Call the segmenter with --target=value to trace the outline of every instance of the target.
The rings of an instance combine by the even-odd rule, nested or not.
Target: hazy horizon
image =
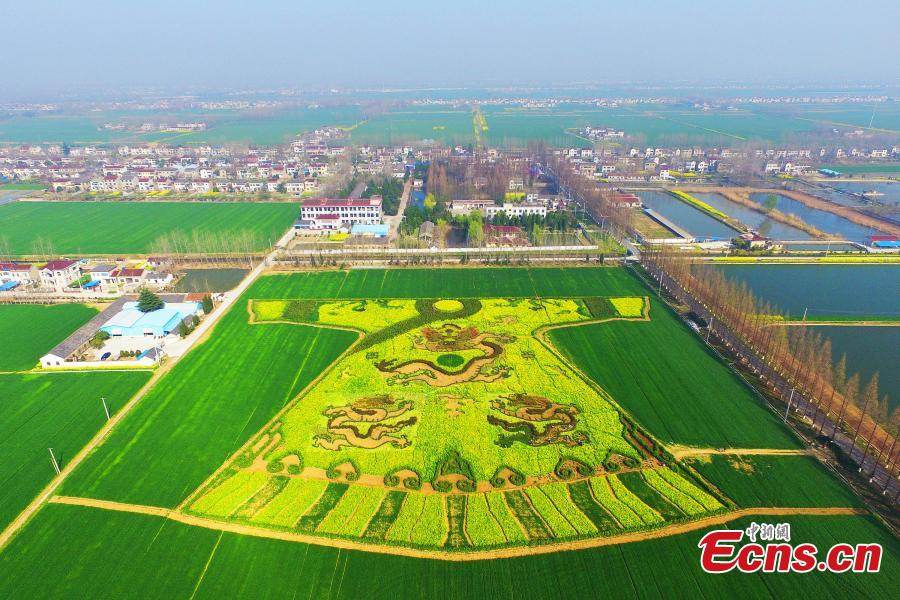
[[[106,0],[60,6],[41,0],[5,6],[6,82],[0,96],[13,100],[74,91],[109,92],[128,88],[203,89],[264,88],[355,88],[517,85],[538,86],[609,82],[811,84],[825,82],[831,85],[881,82],[892,87],[900,78],[900,37],[895,34],[900,11],[898,3],[797,0],[787,5],[769,0],[732,7],[640,0],[625,6],[612,2],[539,3],[534,1],[481,3],[464,0],[425,8],[390,0],[375,5],[346,2],[285,4],[266,0],[249,5],[227,0],[208,6],[164,0],[139,6]],[[865,29],[864,44],[858,42],[861,27]]]

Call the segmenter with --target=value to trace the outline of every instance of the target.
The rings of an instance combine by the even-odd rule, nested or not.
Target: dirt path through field
[[[182,513],[171,509],[76,497],[57,496],[50,499],[50,503],[71,505],[160,517],[192,526],[244,535],[368,552],[457,562],[516,557],[576,550],[643,541],[676,535],[727,523],[742,517],[753,516],[781,516],[804,515],[827,516],[861,515],[868,514],[864,508],[750,508],[712,516],[687,523],[680,523],[654,530],[620,534],[607,537],[556,543],[544,546],[503,548],[493,550],[458,553],[373,544],[341,539],[326,538],[295,532],[264,529],[246,525],[215,520]]]
[[[812,456],[811,450],[803,449],[780,449],[762,448],[758,449],[724,448],[720,449],[712,448],[697,448],[686,446],[680,446],[676,445],[667,447],[671,454],[678,460],[685,457],[696,456],[721,455],[758,455],[781,456]]]

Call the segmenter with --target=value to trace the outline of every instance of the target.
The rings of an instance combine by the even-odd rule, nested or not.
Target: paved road
[[[364,192],[367,188],[367,182],[359,182],[354,188],[352,192],[350,193],[349,198],[354,199],[359,199]]]
[[[410,176],[405,185],[400,200],[397,215],[393,216],[385,216],[384,220],[390,227],[388,239],[392,242],[397,239],[400,225],[412,191],[413,178]]]

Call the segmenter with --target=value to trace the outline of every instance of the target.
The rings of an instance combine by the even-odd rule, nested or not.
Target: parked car
[[[102,354],[100,358],[100,361],[104,361],[108,359],[111,355],[111,352],[106,352]]]

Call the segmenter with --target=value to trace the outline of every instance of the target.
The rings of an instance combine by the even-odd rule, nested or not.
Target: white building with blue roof
[[[145,313],[138,310],[138,302],[126,302],[121,310],[99,329],[114,337],[148,337],[161,338],[172,333],[177,333],[180,324],[184,321],[201,312],[201,304],[196,302],[165,303],[163,308],[150,312]]]

